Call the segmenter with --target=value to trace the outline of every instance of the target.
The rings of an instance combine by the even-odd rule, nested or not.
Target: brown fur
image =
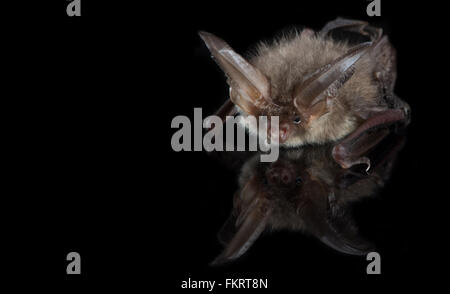
[[[249,62],[269,78],[271,89],[271,98],[276,104],[284,106],[280,110],[269,106],[262,113],[266,115],[280,115],[280,123],[285,122],[290,123],[293,115],[296,111],[293,101],[293,89],[315,71],[346,53],[351,47],[347,43],[334,41],[330,38],[326,38],[316,34],[304,34],[293,32],[275,40],[272,44],[262,43],[258,46],[255,54],[249,58]],[[323,143],[340,139],[356,129],[368,112],[381,107],[385,107],[379,96],[378,86],[374,79],[374,62],[369,59],[371,55],[367,54],[356,63],[356,70],[354,74],[339,90],[338,95],[334,100],[328,113],[306,125],[294,125],[295,130],[283,145],[290,146],[297,146],[312,143]],[[242,122],[244,124],[246,114],[244,113]],[[252,133],[257,131],[249,129]]]

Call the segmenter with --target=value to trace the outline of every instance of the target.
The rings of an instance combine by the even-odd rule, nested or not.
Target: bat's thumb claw
[[[359,158],[351,163],[352,166],[358,164],[365,164],[367,166],[365,170],[366,172],[367,173],[368,173],[371,167],[371,162],[369,158],[365,157],[360,157],[362,158]]]
[[[369,158],[365,157],[359,157],[361,158],[353,159],[346,159],[336,160],[341,166],[341,167],[346,169],[350,168],[355,165],[361,164],[365,164],[367,166],[365,170],[368,173],[371,167],[371,162]]]
[[[367,165],[366,172],[368,173],[371,167],[371,163],[369,158],[365,157],[364,156],[365,162],[363,162]]]

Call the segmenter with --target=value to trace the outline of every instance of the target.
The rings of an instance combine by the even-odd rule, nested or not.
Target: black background
[[[14,132],[15,166],[10,172],[15,187],[11,195],[17,212],[8,226],[19,244],[11,254],[15,266],[10,270],[22,279],[37,278],[42,281],[59,282],[67,289],[138,287],[151,291],[163,286],[167,290],[179,290],[184,279],[269,278],[269,290],[286,289],[303,290],[306,285],[313,285],[320,289],[339,287],[347,289],[360,282],[370,287],[379,282],[395,282],[402,286],[422,283],[443,273],[439,237],[448,230],[439,228],[441,200],[447,196],[439,186],[442,180],[436,167],[444,165],[436,147],[441,141],[438,136],[446,127],[437,114],[435,101],[446,99],[435,86],[439,84],[434,67],[442,62],[439,29],[444,21],[437,17],[438,8],[431,3],[394,3],[382,0],[382,16],[369,18],[366,13],[367,1],[281,1],[265,2],[216,1],[168,2],[164,4],[122,1],[82,1],[82,17],[66,16],[66,0],[27,5],[15,12],[10,24],[13,66],[9,75],[15,82],[13,100],[19,104],[12,126],[19,126],[20,131]],[[412,118],[406,144],[390,182],[379,197],[361,204],[357,213],[361,229],[374,239],[382,256],[382,276],[366,276],[366,258],[345,256],[325,247],[313,238],[299,234],[285,233],[262,236],[242,259],[229,266],[214,268],[207,266],[221,250],[216,234],[231,211],[233,193],[237,189],[236,174],[210,158],[203,152],[173,152],[171,146],[171,120],[177,115],[193,116],[193,107],[202,107],[204,116],[211,114],[226,100],[227,88],[224,77],[197,35],[198,30],[210,31],[228,41],[237,52],[244,52],[261,40],[268,40],[286,28],[307,26],[316,30],[337,16],[367,20],[383,28],[398,52],[398,78],[395,92],[412,106]],[[66,254],[71,251],[80,252],[82,260],[82,275],[66,276]]]

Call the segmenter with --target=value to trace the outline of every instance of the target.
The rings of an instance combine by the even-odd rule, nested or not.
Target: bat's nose
[[[278,142],[281,144],[285,143],[289,136],[290,130],[290,126],[287,124],[283,123],[279,125],[278,134]],[[275,129],[271,127],[271,124],[269,120],[268,122],[267,135],[269,138],[273,138],[277,135]]]
[[[270,169],[269,169],[266,174],[267,179],[270,185],[288,185],[292,183],[294,178],[292,173],[287,169],[282,167],[275,167]]]
[[[282,143],[286,142],[288,138],[290,129],[288,125],[280,125],[279,132],[279,142]]]

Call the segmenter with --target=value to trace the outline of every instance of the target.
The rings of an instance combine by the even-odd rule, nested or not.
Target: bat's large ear
[[[226,223],[227,227],[234,225],[235,234],[228,242],[224,250],[210,265],[217,265],[229,262],[240,257],[249,249],[266,227],[269,216],[269,212],[260,213],[256,210],[253,210],[246,215],[242,222],[241,226],[236,226],[236,223],[231,222],[230,220],[236,220],[232,217],[227,224]]]
[[[297,87],[294,92],[294,104],[302,117],[302,120],[307,123],[321,116],[329,111],[329,105],[332,99],[337,96],[339,88],[343,86],[350,78],[353,74],[355,70],[355,63],[365,54],[370,50],[372,42],[366,42],[354,47],[344,55],[323,67],[314,73]]]
[[[267,205],[260,192],[255,181],[250,180],[247,184],[241,191],[235,195],[235,201],[239,202],[232,214],[224,225],[219,233],[219,239],[225,246],[224,250],[210,265],[217,265],[229,262],[240,257],[249,249],[266,227],[271,214],[271,210]]]
[[[374,245],[364,239],[360,236],[356,225],[347,207],[337,202],[333,193],[329,193],[327,200],[325,217],[314,223],[313,234],[317,236],[323,243],[336,250],[343,253],[353,255],[364,255],[374,250]]]
[[[202,38],[217,63],[225,73],[228,78],[228,83],[230,86],[230,97],[233,102],[249,114],[257,115],[260,109],[265,107],[270,101],[270,84],[268,78],[236,52],[223,40],[210,33],[204,32],[199,32],[200,37]]]

